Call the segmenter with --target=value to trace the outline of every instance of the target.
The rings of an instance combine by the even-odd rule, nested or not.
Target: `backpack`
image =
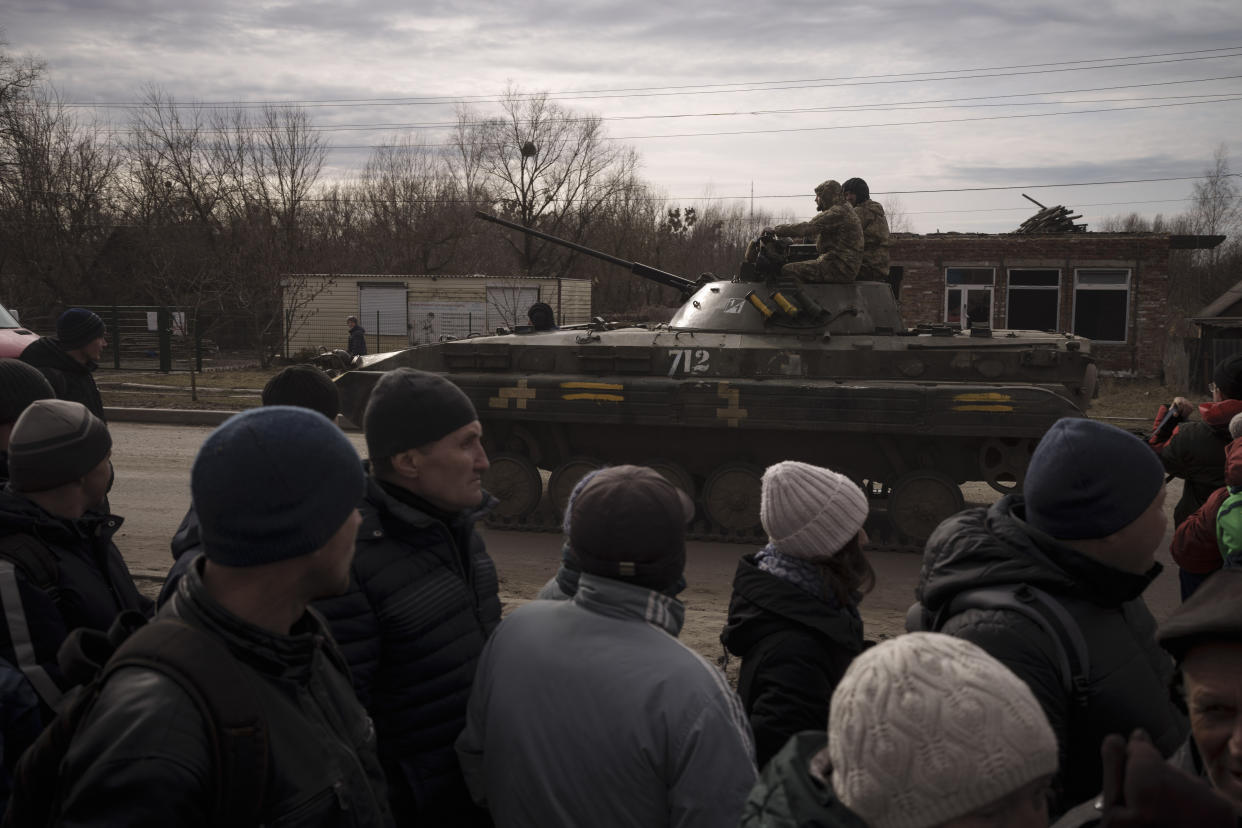
[[[85,683],[66,699],[57,716],[22,756],[15,771],[12,797],[2,825],[28,827],[53,825],[72,781],[61,778],[61,766],[80,726],[85,721],[111,675],[122,668],[137,667],[153,670],[174,681],[194,702],[208,727],[213,753],[213,800],[210,824],[218,826],[259,825],[266,787],[269,759],[268,729],[258,700],[243,669],[224,644],[211,635],[176,618],[164,617],[148,623],[141,613],[131,610],[120,613],[107,632],[79,628],[71,633],[57,654],[66,680]]]
[[[1229,561],[1231,555],[1242,550],[1242,511],[1237,510],[1242,504],[1242,487],[1229,486],[1228,494],[1218,510],[1215,519],[1215,524],[1218,547],[1223,560]]]
[[[34,586],[46,593],[55,606],[60,607],[59,578],[59,567],[54,553],[37,537],[22,533],[14,533],[0,538],[0,560],[8,561]]]
[[[920,602],[913,605],[907,615],[907,631],[940,631],[950,618],[970,609],[1010,611],[1024,616],[1039,626],[1054,643],[1057,655],[1057,664],[1063,689],[1072,701],[1074,710],[1080,713],[1087,708],[1090,668],[1088,649],[1080,628],[1066,609],[1043,590],[1033,586],[1022,584],[989,586],[966,590],[959,593],[936,613],[930,613]]]

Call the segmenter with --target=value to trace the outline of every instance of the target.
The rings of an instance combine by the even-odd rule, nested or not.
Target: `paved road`
[[[120,423],[111,423],[117,479],[111,497],[114,511],[126,518],[117,540],[135,577],[149,586],[161,580],[171,563],[167,544],[189,505],[189,470],[196,451],[211,429],[204,427]],[[692,542],[688,549],[687,625],[683,638],[702,653],[720,655],[716,638],[723,623],[737,556],[750,548],[731,544]],[[556,571],[560,550],[559,535],[488,530],[487,543],[500,571],[503,598],[510,607],[532,597],[540,585]],[[900,631],[918,574],[919,556],[899,553],[876,553],[872,559],[877,572],[877,589],[863,602],[863,614],[869,636],[895,634]],[[1178,603],[1176,575],[1167,555],[1168,534],[1160,556],[1167,568],[1147,592],[1147,600],[1157,618],[1162,620]],[[986,486],[967,486],[967,498],[977,502],[995,499]],[[1169,514],[1180,493],[1180,482],[1172,483],[1167,500]],[[361,433],[347,433],[361,452],[365,449]]]

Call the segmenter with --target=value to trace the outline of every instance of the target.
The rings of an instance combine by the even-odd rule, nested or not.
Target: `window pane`
[[[1060,274],[1058,270],[1014,269],[1009,272],[1009,283],[1013,286],[1034,286],[1055,287],[1059,285]]]
[[[994,268],[946,268],[946,284],[952,285],[959,284],[992,285],[994,281]]]
[[[1126,342],[1126,309],[1128,292],[1112,290],[1077,290],[1076,297],[1074,319],[1074,334],[1103,341]]]
[[[1128,284],[1129,271],[1124,269],[1101,269],[1087,270],[1076,271],[1078,286],[1123,286]]]
[[[961,309],[962,291],[959,289],[949,289],[946,293],[946,311],[944,322],[946,323],[961,326]]]
[[[1054,290],[1011,289],[1008,294],[1008,328],[1022,330],[1055,330],[1059,329],[1058,314],[1058,303],[1059,293]]]

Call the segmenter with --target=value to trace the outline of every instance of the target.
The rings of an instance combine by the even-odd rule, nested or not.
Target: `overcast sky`
[[[361,167],[370,147],[416,134],[433,145],[447,134],[413,126],[453,122],[453,100],[470,97],[483,114],[507,85],[553,93],[567,107],[605,117],[607,134],[639,151],[644,179],[673,200],[688,205],[703,197],[740,198],[776,212],[810,216],[813,186],[825,178],[865,177],[880,202],[898,203],[915,231],[1003,232],[1014,228],[1036,210],[1020,194],[1080,210],[1088,224],[1117,213],[1174,214],[1186,208],[1192,180],[1082,186],[1069,184],[1199,176],[1220,143],[1231,144],[1236,172],[1242,163],[1242,4],[1234,0],[1043,0],[1037,3],[997,0],[748,3],[729,0],[710,2],[468,2],[464,0],[338,2],[230,0],[2,0],[0,24],[10,52],[39,56],[66,102],[104,104],[136,101],[153,84],[183,102],[318,101],[311,114],[318,127],[394,126],[330,131],[329,175],[344,177]],[[124,109],[84,108],[81,113],[123,123]],[[365,99],[408,99],[379,106]]]

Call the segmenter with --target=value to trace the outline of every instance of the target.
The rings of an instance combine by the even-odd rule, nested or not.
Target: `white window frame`
[[[1037,271],[1054,273],[1058,276],[1056,286],[1022,285],[1017,286],[1018,290],[1052,291],[1056,293],[1056,306],[1057,310],[1055,323],[1051,330],[1060,330],[1060,296],[1062,272],[1060,268],[1036,267],[1009,267],[1006,272],[1007,277],[1006,296],[1006,318],[1005,323],[1006,329],[1013,329],[1010,320],[1010,310],[1013,306],[1013,297],[1012,293],[1015,288],[1012,281],[1012,274],[1017,271]]]
[[[995,307],[995,290],[996,268],[992,266],[946,266],[944,270],[945,286],[944,295],[942,303],[942,320],[948,324],[948,296],[950,291],[955,289],[963,291],[962,298],[962,311],[959,323],[961,329],[966,330],[966,309],[969,303],[968,292],[973,290],[978,291],[988,291],[988,326],[991,327],[991,321],[994,315]],[[990,270],[992,282],[988,285],[962,283],[949,285],[948,278],[950,270]]]
[[[1129,343],[1130,327],[1130,310],[1132,298],[1131,292],[1133,271],[1127,267],[1083,267],[1074,269],[1074,286],[1073,305],[1071,313],[1071,330],[1076,335],[1081,335],[1077,330],[1077,303],[1079,290],[1102,291],[1124,291],[1126,295],[1124,314],[1125,338],[1121,340],[1109,340],[1095,339],[1091,341],[1103,344],[1125,344]],[[1086,287],[1080,287],[1082,274],[1099,271],[1124,272],[1126,276],[1125,285],[1098,285]]]

